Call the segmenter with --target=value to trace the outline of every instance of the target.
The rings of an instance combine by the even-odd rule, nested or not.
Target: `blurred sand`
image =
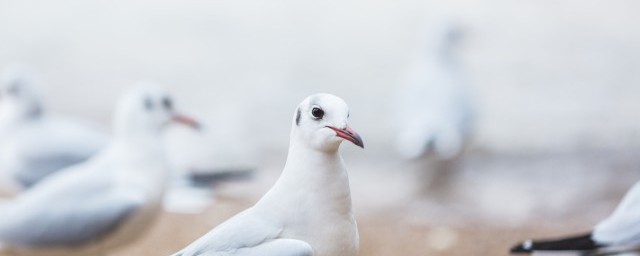
[[[640,176],[636,169],[640,164],[640,160],[622,152],[611,155],[600,152],[584,152],[580,154],[524,156],[503,156],[474,152],[462,163],[463,169],[454,174],[449,186],[441,186],[450,192],[439,193],[441,197],[434,197],[424,192],[433,190],[424,187],[426,177],[429,173],[424,164],[407,165],[402,163],[390,164],[389,158],[367,163],[357,162],[358,157],[345,159],[350,170],[354,205],[359,224],[361,239],[361,256],[391,255],[506,255],[509,248],[516,242],[534,237],[551,237],[586,231],[601,219],[608,215],[624,193]],[[197,215],[164,214],[154,228],[138,243],[113,255],[166,255],[178,250],[231,216],[251,205],[268,189],[279,173],[279,163],[272,163],[269,168],[262,169],[256,179],[248,183],[230,183],[217,188],[218,197],[216,203],[205,212]],[[606,180],[606,172],[614,172],[618,178]],[[579,182],[584,186],[573,186]]]
[[[552,227],[525,227],[517,229],[498,228],[481,224],[470,224],[453,227],[449,226],[445,227],[455,233],[455,239],[451,247],[441,248],[431,245],[437,242],[430,242],[429,237],[437,241],[439,238],[429,236],[433,230],[444,229],[440,226],[417,225],[385,216],[381,218],[359,218],[359,230],[361,238],[361,255],[366,256],[417,255],[507,255],[507,251],[515,242],[531,236],[545,236],[585,231],[575,224],[567,224],[564,228]],[[193,216],[170,214],[165,214],[156,225],[142,241],[112,255],[170,255],[208,231],[214,225],[233,215],[234,212],[242,209],[241,205],[228,202],[221,202],[214,208],[201,215]],[[186,230],[185,226],[191,227]]]

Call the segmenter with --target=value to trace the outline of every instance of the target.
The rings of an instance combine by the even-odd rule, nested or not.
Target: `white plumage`
[[[624,253],[632,253],[629,255],[637,255],[640,251],[640,182],[637,182],[627,193],[611,215],[596,225],[591,232],[581,235],[542,241],[535,241],[529,240],[512,248],[512,252],[525,253],[552,251],[561,251],[570,252],[589,253],[589,255],[621,255]]]
[[[469,92],[460,65],[457,61],[454,50],[460,33],[456,27],[447,23],[439,27],[433,37],[434,43],[428,49],[425,55],[416,56],[407,69],[400,84],[397,103],[397,123],[401,125],[396,146],[399,153],[406,158],[417,158],[429,154],[434,154],[443,159],[449,159],[459,154],[466,143],[471,131],[472,121],[472,115]]]
[[[593,239],[599,243],[613,245],[623,245],[627,244],[640,246],[640,182],[638,182],[628,191],[623,199],[612,214],[612,215],[601,222],[594,228],[593,235]]]
[[[54,172],[69,166],[86,160],[105,146],[108,140],[108,136],[94,127],[75,120],[53,116],[46,112],[44,104],[40,94],[38,79],[25,69],[17,67],[8,68],[3,74],[0,84],[0,186],[7,192],[14,193],[24,188],[32,186]]]
[[[282,175],[273,187],[252,207],[238,214],[220,225],[176,254],[181,256],[202,255],[237,255],[286,256],[290,255],[341,256],[352,256],[358,254],[359,242],[356,220],[352,211],[348,176],[338,149],[341,142],[346,139],[362,147],[362,142],[359,136],[347,126],[348,108],[343,100],[335,96],[327,94],[316,94],[305,99],[296,110],[292,127],[288,157]]]
[[[108,250],[134,241],[152,222],[160,210],[167,172],[167,166],[161,140],[161,133],[166,123],[175,120],[193,125],[195,123],[175,113],[172,108],[170,99],[166,93],[154,87],[139,87],[126,94],[119,103],[115,117],[113,139],[107,147],[88,161],[57,172],[47,179],[12,200],[0,205],[0,242],[8,251],[20,254],[57,255],[68,255],[72,254],[87,255],[103,254]]]

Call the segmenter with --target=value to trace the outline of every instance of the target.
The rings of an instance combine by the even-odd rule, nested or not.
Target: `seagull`
[[[397,151],[403,158],[414,159],[434,154],[439,159],[451,159],[460,154],[469,137],[473,120],[472,115],[469,92],[463,77],[461,65],[457,61],[455,50],[461,33],[459,28],[449,23],[444,23],[437,29],[434,37],[435,41],[432,49],[427,56],[420,55],[411,62],[404,75],[397,96],[397,117],[400,124],[396,146]]]
[[[65,167],[85,161],[105,146],[108,141],[108,136],[94,127],[74,120],[51,116],[45,110],[39,89],[39,80],[25,68],[14,66],[5,70],[1,77],[0,84],[0,170],[2,185],[7,192],[14,193],[34,185],[52,173]]]
[[[359,240],[356,222],[352,209],[348,175],[338,149],[342,141],[347,140],[362,148],[363,142],[359,135],[346,124],[349,114],[348,106],[342,99],[330,94],[314,94],[305,99],[297,108],[293,118],[288,156],[281,176],[272,188],[252,207],[236,215],[175,254],[173,256],[219,255],[303,256],[308,255],[322,256],[339,255],[350,256],[358,254]]]
[[[640,182],[637,182],[627,193],[611,215],[596,225],[592,231],[582,234],[562,238],[539,241],[528,240],[512,248],[510,252],[515,254],[520,253],[528,254],[536,252],[560,251],[580,253],[586,255],[617,255],[621,253],[633,252],[640,253],[640,210]]]
[[[152,85],[147,85],[134,88],[122,97],[117,106],[113,124],[114,135],[108,146],[87,161],[54,173],[47,179],[9,201],[0,204],[0,248],[19,254],[42,254],[47,255],[59,252],[63,255],[91,255],[104,254],[106,250],[130,243],[148,227],[161,210],[161,204],[168,172],[161,137],[163,129],[168,123],[179,122],[195,128],[199,125],[192,119],[174,111],[172,101],[166,92]]]

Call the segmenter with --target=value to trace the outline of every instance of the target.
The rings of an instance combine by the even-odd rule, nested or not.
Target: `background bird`
[[[637,182],[627,193],[611,215],[596,225],[592,231],[587,233],[563,238],[544,240],[529,240],[512,248],[511,253],[526,253],[556,251],[565,251],[583,253],[589,255],[615,255],[632,252],[640,253],[640,210],[640,182]]]
[[[174,111],[172,101],[167,93],[153,86],[144,86],[133,89],[122,98],[117,107],[114,119],[114,137],[107,147],[88,161],[57,172],[33,188],[21,194],[13,200],[0,204],[0,247],[10,252],[21,254],[52,254],[68,255],[72,253],[83,255],[103,254],[108,250],[134,241],[152,222],[161,209],[161,204],[168,170],[162,145],[161,136],[164,127],[171,122],[180,122],[196,128],[198,123]]]
[[[23,67],[14,66],[5,70],[0,79],[0,175],[2,176],[0,186],[7,193],[14,193],[24,188],[28,188],[52,173],[66,167],[86,160],[105,146],[108,140],[107,135],[96,128],[76,120],[55,116],[47,112],[40,91],[40,81],[29,71]]]
[[[363,148],[361,137],[346,124],[350,112],[345,102],[338,97],[328,94],[315,94],[305,99],[296,109],[292,126],[288,156],[283,172],[274,186],[252,207],[238,214],[220,225],[184,249],[174,255],[179,256],[201,255],[357,255],[359,248],[358,230],[352,210],[348,176],[342,159],[338,151],[340,143],[345,139]]]
[[[421,192],[433,199],[441,200],[451,197],[453,181],[459,167],[460,158],[471,137],[473,126],[474,113],[472,109],[471,96],[462,65],[459,60],[457,52],[462,34],[461,27],[449,21],[441,21],[430,30],[429,36],[428,47],[422,47],[427,50],[413,57],[400,83],[396,103],[396,123],[400,124],[396,142],[396,150],[403,158],[413,160],[419,170],[418,175],[423,184]]]
[[[473,118],[469,89],[456,53],[461,35],[461,29],[454,24],[446,22],[438,25],[431,34],[432,41],[426,53],[417,55],[410,63],[404,76],[399,89],[397,104],[398,108],[397,114],[400,124],[396,149],[403,157],[411,159],[427,155],[434,155],[439,158],[448,159],[460,154],[471,133]]]
[[[110,136],[96,127],[78,120],[47,113],[41,83],[36,75],[25,66],[14,65],[4,70],[0,84],[0,190],[5,194],[16,194],[32,186],[57,171],[86,160],[106,145]],[[202,139],[200,132],[187,131],[179,134],[184,136],[169,136],[170,140],[164,142],[170,154],[169,159],[173,177],[165,206],[168,210],[185,213],[195,213],[200,212],[212,203],[213,197],[212,187],[215,183],[237,179],[245,179],[251,176],[251,171],[247,169],[224,169],[214,168],[216,163],[207,162],[203,165],[201,159],[209,155],[210,148],[196,147],[202,143],[196,139]],[[189,140],[192,136],[197,138]]]

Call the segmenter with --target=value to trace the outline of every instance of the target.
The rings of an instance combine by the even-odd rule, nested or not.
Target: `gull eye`
[[[165,97],[162,99],[162,103],[165,109],[170,110],[174,109],[173,108],[173,104],[171,99],[167,97]]]
[[[316,119],[321,119],[323,118],[325,113],[324,112],[321,108],[317,107],[313,107],[311,113],[315,120]]]

